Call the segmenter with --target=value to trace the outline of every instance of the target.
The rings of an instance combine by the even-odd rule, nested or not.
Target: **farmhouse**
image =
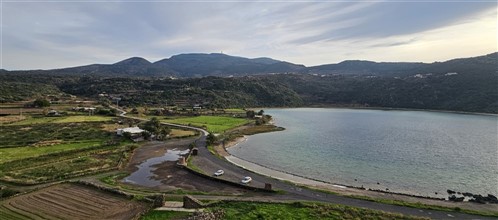
[[[116,134],[120,136],[123,136],[124,133],[130,133],[132,137],[133,136],[141,135],[145,130],[141,129],[138,127],[130,127],[126,128],[120,128],[116,130]]]

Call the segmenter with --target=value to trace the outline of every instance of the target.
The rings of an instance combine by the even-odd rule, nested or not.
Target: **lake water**
[[[270,109],[265,112],[272,115],[276,125],[286,127],[286,131],[260,134],[249,136],[246,141],[228,149],[231,154],[242,159],[277,170],[327,182],[382,190],[426,196],[437,197],[447,197],[446,190],[450,189],[463,192],[498,195],[498,134],[497,127],[498,117],[492,116],[433,112],[337,109],[300,108],[298,109]]]

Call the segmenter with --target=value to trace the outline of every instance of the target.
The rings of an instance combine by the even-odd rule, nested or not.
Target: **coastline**
[[[428,197],[411,194],[392,192],[374,189],[367,189],[359,187],[330,183],[301,176],[278,170],[242,159],[230,154],[227,150],[227,148],[233,147],[247,140],[247,136],[243,136],[235,139],[224,145],[226,148],[220,147],[223,152],[224,150],[223,158],[234,165],[258,174],[266,176],[283,181],[290,182],[299,186],[316,190],[328,192],[345,196],[358,197],[368,197],[376,199],[383,199],[400,201],[414,203],[419,203],[454,208],[456,207],[473,210],[488,211],[494,211],[498,209],[498,204],[479,204],[468,202],[455,203],[448,200],[446,198]]]
[[[449,113],[458,114],[475,115],[490,116],[494,116],[498,117],[498,113],[475,112],[458,111],[450,110],[425,109],[403,108],[380,107],[366,107],[344,106],[324,105],[309,105],[311,106],[289,107],[270,107],[252,108],[248,108],[253,110],[258,109],[294,109],[292,108],[299,109],[307,108],[326,109],[343,109],[366,110],[371,110],[394,111],[413,111],[424,112]]]

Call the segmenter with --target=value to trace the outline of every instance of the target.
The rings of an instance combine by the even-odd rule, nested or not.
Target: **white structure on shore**
[[[141,129],[138,127],[130,127],[126,128],[120,128],[116,130],[116,134],[122,136],[123,136],[124,133],[129,133],[133,136],[134,135],[140,135],[146,130]]]

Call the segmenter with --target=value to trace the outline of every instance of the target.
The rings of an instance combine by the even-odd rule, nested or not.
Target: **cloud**
[[[159,1],[141,2],[134,1],[110,2],[101,1],[91,2],[39,2],[2,2],[2,64],[5,69],[20,69],[57,68],[94,63],[112,63],[133,56],[141,56],[154,61],[180,53],[195,52],[223,52],[239,56],[258,57],[264,56],[309,65],[337,62],[346,59],[354,59],[430,61],[458,57],[476,55],[496,51],[496,41],[488,40],[496,35],[496,2],[331,2],[163,2]]]

